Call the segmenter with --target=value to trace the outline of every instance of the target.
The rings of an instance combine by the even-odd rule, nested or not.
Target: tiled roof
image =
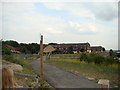
[[[12,50],[16,50],[18,49],[14,47],[9,45],[4,45],[7,47]]]
[[[51,52],[55,50],[55,48],[50,45],[49,45],[44,48],[44,52]]]

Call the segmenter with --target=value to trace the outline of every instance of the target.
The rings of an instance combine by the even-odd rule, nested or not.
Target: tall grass
[[[3,59],[9,61],[9,62],[21,65],[24,69],[25,73],[29,74],[33,74],[34,72],[32,68],[29,64],[31,61],[32,60],[25,59],[25,60],[18,55],[10,54],[12,55],[3,55]]]
[[[76,59],[49,59],[51,60],[46,60],[45,63],[52,65],[65,70],[68,71],[73,72],[73,73],[87,77],[92,77],[96,79],[97,80],[102,78],[103,79],[109,79],[112,86],[114,84],[117,85],[118,83],[118,75],[119,73],[118,68],[118,64],[112,64],[108,65],[100,64],[99,65],[92,62],[90,63],[85,62],[87,61],[80,61]]]
[[[107,73],[118,74],[118,65],[117,64],[107,65],[109,66],[103,65],[97,65],[93,63],[88,63],[84,61],[80,61],[75,59],[50,59],[52,60],[48,60],[44,62],[52,64],[57,64],[57,63],[63,66],[68,67],[66,66],[70,67],[74,68],[73,69],[77,67],[77,68],[82,69],[92,70],[102,73],[104,73],[102,72]]]

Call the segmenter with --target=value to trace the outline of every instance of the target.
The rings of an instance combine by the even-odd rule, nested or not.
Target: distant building
[[[92,52],[103,52],[103,47],[101,46],[92,46],[91,49]]]
[[[18,49],[14,47],[9,45],[4,45],[8,48],[9,48],[12,53],[20,54],[20,50],[19,52]]]
[[[87,42],[88,43],[70,43],[56,44],[52,43],[54,44],[49,44],[57,50],[61,51],[65,53],[67,53],[70,48],[72,48],[74,54],[78,54],[82,52],[89,52],[87,53],[96,52],[103,52],[103,48],[106,49],[104,47],[100,46],[89,46],[91,45]],[[44,44],[44,47],[49,46],[46,44]]]
[[[91,52],[90,44],[88,43],[62,43],[64,44],[51,45],[58,50],[62,51],[67,52],[70,47],[72,47],[74,53],[80,53],[81,50],[84,50],[84,52]]]

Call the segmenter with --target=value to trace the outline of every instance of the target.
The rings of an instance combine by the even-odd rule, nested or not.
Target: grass
[[[28,55],[32,58],[28,59],[23,60],[21,57],[20,57],[17,55],[15,55],[17,59],[21,59],[23,68],[23,72],[22,73],[26,74],[35,75],[35,73],[33,69],[30,65],[29,63],[33,61],[33,59],[34,61],[36,57],[34,56],[36,55]],[[34,80],[30,78],[27,78],[18,76],[15,78],[18,78],[16,79],[20,81],[23,86],[24,84],[24,87],[31,88],[29,87],[34,88],[35,88],[35,80]],[[45,80],[44,82],[44,87],[42,88],[51,88],[51,87]],[[24,79],[24,83],[23,81]],[[40,82],[39,81],[39,83],[40,83]]]
[[[30,65],[29,63],[36,59],[37,57],[37,55],[33,55],[31,54],[26,56],[30,57],[28,59],[24,59],[21,55],[17,54],[19,55],[15,54],[12,54],[14,55],[6,55],[5,54],[4,59],[6,59],[10,62],[14,63],[19,64],[23,67],[23,71],[21,72],[20,73],[32,75],[36,75],[33,69]],[[15,75],[15,80],[18,84],[18,85],[22,86],[26,88],[35,88],[35,82],[37,82],[33,79],[21,76],[19,76]],[[44,82],[44,87],[42,88],[51,88],[51,87],[45,80]]]
[[[34,79],[28,78],[27,77],[15,76],[15,79],[18,84],[18,85],[25,87],[25,88],[36,88],[36,81]],[[50,86],[46,81],[44,81],[44,85],[43,88],[54,88]],[[39,86],[40,84],[38,85]],[[23,81],[24,80],[24,81]],[[40,82],[39,83],[40,83]]]
[[[106,65],[97,65],[93,63],[89,63],[89,64],[83,61],[80,62],[79,60],[75,59],[49,59],[51,60],[46,60],[45,63],[52,65],[65,70],[68,71],[69,71],[78,75],[81,75],[85,77],[90,77],[95,78],[96,82],[100,79],[106,79],[110,80],[110,84],[112,87],[117,86],[118,86],[118,65],[116,64],[110,65],[104,66]]]

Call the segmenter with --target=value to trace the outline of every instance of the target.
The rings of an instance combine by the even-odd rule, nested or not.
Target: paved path
[[[97,83],[96,83],[93,81],[91,81],[87,79],[80,76],[78,76],[69,72],[67,72],[65,71],[50,65],[46,64],[44,64],[44,79],[50,84],[54,87],[57,88],[96,88],[98,87]],[[30,63],[37,74],[39,74],[40,70],[39,69],[39,60],[36,60]]]

